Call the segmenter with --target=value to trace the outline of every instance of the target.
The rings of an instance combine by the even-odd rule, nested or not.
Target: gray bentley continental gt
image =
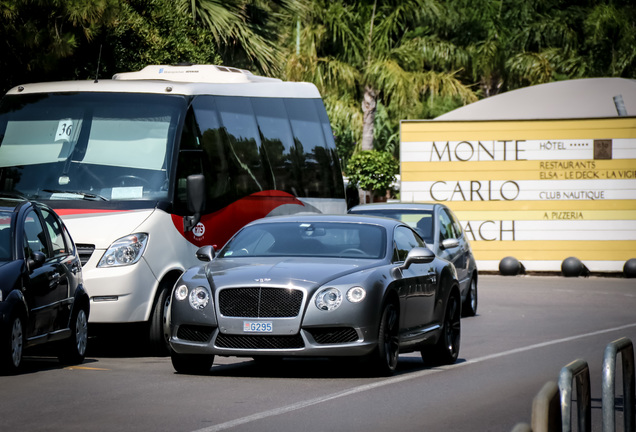
[[[208,373],[216,355],[261,358],[276,357],[357,357],[365,359],[376,374],[389,375],[395,371],[399,353],[419,351],[427,364],[451,364],[457,360],[460,344],[461,299],[455,266],[432,253],[413,229],[400,221],[381,217],[350,215],[297,215],[261,219],[245,225],[217,254],[210,245],[197,250],[198,259],[207,263],[186,271],[174,287],[168,312],[169,338],[173,367],[179,373]]]

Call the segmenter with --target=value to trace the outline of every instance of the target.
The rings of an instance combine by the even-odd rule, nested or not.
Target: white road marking
[[[351,388],[347,390],[300,402],[279,408],[254,414],[227,422],[200,429],[192,432],[214,432],[221,431],[252,422],[294,411],[304,408],[377,388],[428,375],[450,369],[457,368],[528,351],[553,345],[613,332],[629,328],[636,327],[636,323],[621,326],[569,337],[544,342],[480,357],[457,364],[414,372],[381,380],[376,382]]]

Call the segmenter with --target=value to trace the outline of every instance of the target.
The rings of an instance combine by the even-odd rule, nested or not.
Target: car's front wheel
[[[173,367],[176,372],[184,374],[192,374],[199,375],[209,373],[210,370],[214,361],[214,355],[186,354],[181,354],[171,350],[171,359]]]
[[[81,364],[84,361],[86,353],[88,337],[88,315],[86,306],[82,306],[77,309],[77,312],[73,314],[70,327],[71,335],[67,340],[63,341],[60,350],[58,357],[61,363],[69,365]]]
[[[371,362],[374,372],[385,377],[395,372],[397,365],[399,353],[399,323],[397,307],[392,303],[387,303],[384,308],[382,314],[378,334],[378,345],[372,356]]]
[[[20,315],[15,314],[12,317],[7,328],[7,331],[3,337],[2,346],[0,350],[0,371],[4,374],[14,374],[19,370],[22,363],[22,359],[24,340],[24,333],[23,320]]]
[[[446,307],[442,332],[436,344],[429,348],[421,351],[422,358],[426,364],[441,365],[453,364],[457,360],[460,347],[461,335],[461,306],[459,294],[455,292],[450,294]]]

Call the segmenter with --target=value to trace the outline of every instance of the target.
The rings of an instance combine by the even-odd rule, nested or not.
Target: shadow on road
[[[209,373],[203,376],[251,378],[312,379],[378,378],[378,375],[373,372],[365,362],[357,359],[298,358],[287,358],[283,359],[273,358],[269,359],[265,358],[255,360],[247,358],[237,362],[213,365]],[[426,366],[419,357],[407,357],[403,356],[399,359],[396,373],[392,376],[397,376],[434,368]],[[459,359],[457,363],[466,361]]]

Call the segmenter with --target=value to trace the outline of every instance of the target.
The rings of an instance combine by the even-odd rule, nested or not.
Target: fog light
[[[188,294],[188,290],[187,286],[183,285],[180,285],[175,291],[175,299],[181,301],[185,300]]]
[[[355,303],[361,302],[366,296],[366,291],[361,287],[353,287],[347,291],[347,298],[350,302]]]

